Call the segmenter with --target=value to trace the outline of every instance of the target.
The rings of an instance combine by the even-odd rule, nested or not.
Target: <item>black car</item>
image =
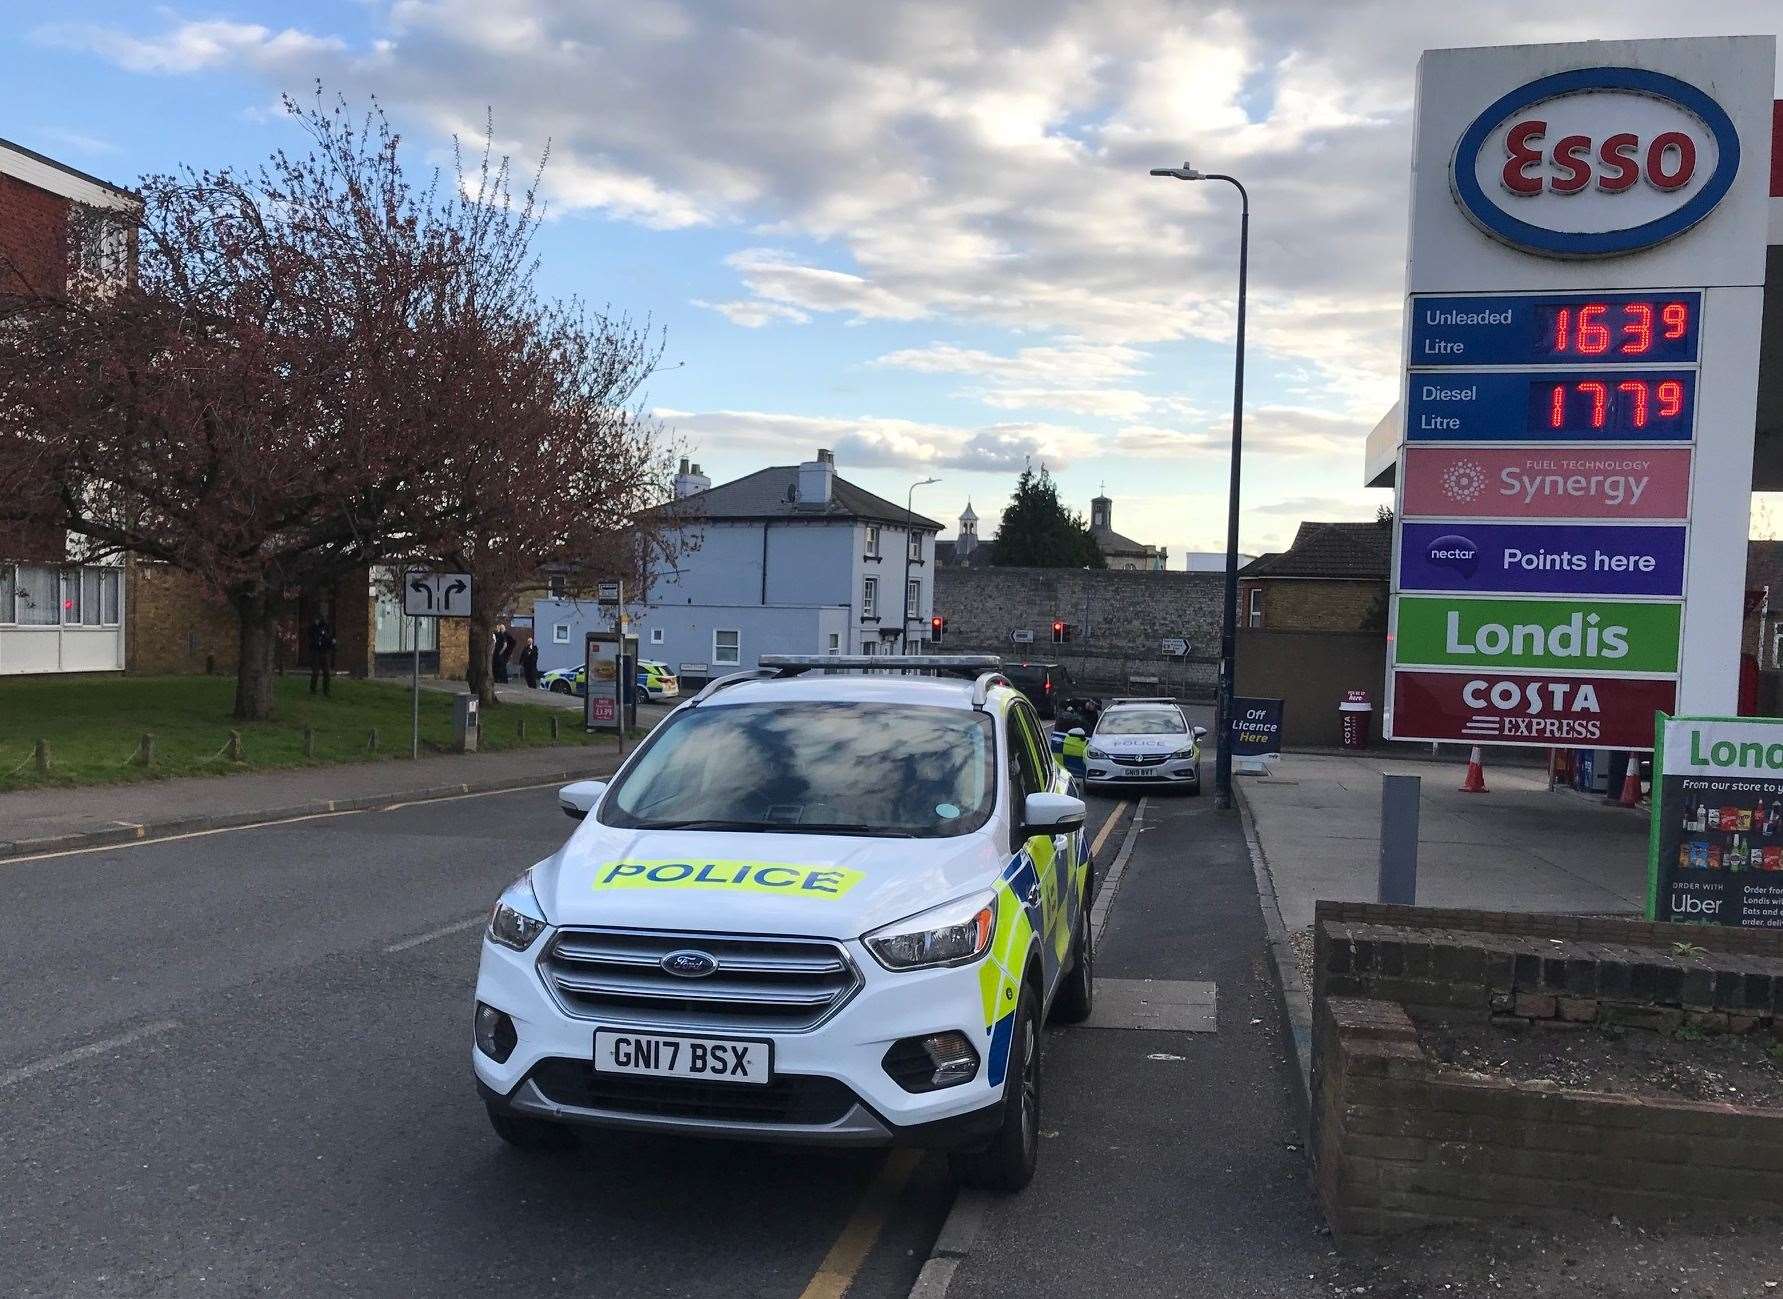
[[[1045,719],[1066,718],[1081,726],[1090,715],[1085,706],[1094,707],[1095,701],[1077,698],[1075,684],[1068,669],[1059,662],[1030,662],[1004,665],[1002,674],[1033,703],[1040,717]]]

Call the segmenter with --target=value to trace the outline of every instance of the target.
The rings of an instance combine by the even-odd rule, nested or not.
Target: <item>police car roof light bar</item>
[[[934,655],[762,655],[759,661],[763,670],[772,669],[778,677],[791,677],[815,670],[847,669],[869,671],[897,671],[920,670],[971,677],[986,671],[1001,669],[1001,660],[998,656]]]

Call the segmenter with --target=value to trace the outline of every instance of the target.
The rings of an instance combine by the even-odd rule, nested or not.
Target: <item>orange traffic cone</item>
[[[1477,745],[1472,747],[1463,785],[1460,788],[1460,792],[1488,792],[1485,782],[1481,749]]]
[[[1626,808],[1634,808],[1638,805],[1641,788],[1639,755],[1630,753],[1627,772],[1619,798],[1619,806]]]

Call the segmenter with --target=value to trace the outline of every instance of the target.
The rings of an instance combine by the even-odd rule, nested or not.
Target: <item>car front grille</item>
[[[530,1076],[541,1094],[552,1103],[568,1107],[664,1118],[691,1118],[738,1122],[821,1125],[837,1122],[858,1100],[848,1085],[826,1076],[780,1075],[764,1085],[598,1074],[588,1060],[549,1058],[535,1066]]]
[[[1151,767],[1161,765],[1165,760],[1165,755],[1148,755],[1146,756],[1114,756],[1112,759],[1116,764],[1129,767]]]
[[[611,1024],[693,1030],[749,1030],[800,1031],[815,1027],[834,1013],[862,986],[860,974],[842,945],[829,940],[628,930],[575,928],[557,933],[539,959],[543,979],[567,1014]],[[712,957],[717,966],[708,977],[690,978],[668,973],[662,962],[669,954],[691,950]]]

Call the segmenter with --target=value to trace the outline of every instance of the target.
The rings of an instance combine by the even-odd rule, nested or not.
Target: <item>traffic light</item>
[[[932,644],[938,645],[942,643],[945,629],[945,617],[936,615],[931,618],[930,628],[931,632],[930,640]]]
[[[1063,620],[1055,619],[1051,625],[1053,643],[1063,643],[1066,639],[1066,624]]]
[[[1063,639],[1066,643],[1072,641],[1075,637],[1077,628],[1073,624],[1065,623],[1063,629]]]

